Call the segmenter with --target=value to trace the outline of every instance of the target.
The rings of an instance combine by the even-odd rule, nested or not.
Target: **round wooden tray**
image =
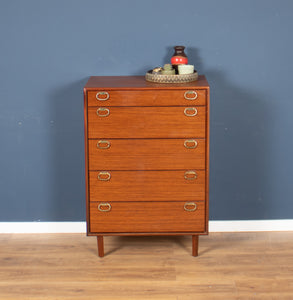
[[[191,74],[175,75],[166,75],[156,74],[152,74],[152,70],[150,70],[146,73],[145,78],[146,80],[151,82],[160,83],[182,83],[195,81],[198,79],[198,75],[197,71],[193,71],[195,72]]]

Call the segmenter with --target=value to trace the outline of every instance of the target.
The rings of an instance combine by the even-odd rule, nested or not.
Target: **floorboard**
[[[105,254],[103,258],[98,257],[96,237],[87,237],[83,234],[0,234],[0,299],[99,299],[108,300],[151,299],[158,300],[231,299],[293,299],[293,232],[255,232],[251,233],[214,233],[199,238],[199,257],[191,257],[191,236],[118,237],[104,237]]]

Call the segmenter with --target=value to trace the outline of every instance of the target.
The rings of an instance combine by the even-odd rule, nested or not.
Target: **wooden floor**
[[[266,233],[214,233],[199,238],[199,257],[191,257],[191,237],[105,237],[105,258],[97,257],[96,237],[87,237],[83,234],[6,234],[0,235],[0,299],[101,299],[105,300],[128,299],[188,300],[207,299],[293,299],[293,232]]]

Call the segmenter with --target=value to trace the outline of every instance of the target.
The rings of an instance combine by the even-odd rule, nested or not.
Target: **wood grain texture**
[[[101,149],[97,148],[97,144],[98,140],[89,140],[89,170],[144,170],[163,170],[186,169],[205,169],[205,139],[196,139],[197,147],[193,149],[188,149],[183,146],[186,139],[107,139],[111,146],[107,149]]]
[[[89,188],[88,190],[89,182],[89,178],[88,151],[88,116],[87,103],[88,99],[87,98],[86,91],[84,90],[84,136],[84,145],[85,153],[84,151],[85,165],[85,194],[86,214],[86,218],[88,221],[89,217],[89,211],[87,203],[88,203],[89,195]],[[89,225],[87,222],[87,232],[89,229]]]
[[[208,175],[208,145],[209,141],[208,126],[209,89],[208,84],[204,76],[199,76],[199,81],[183,84],[157,84],[146,82],[143,76],[99,76],[90,78],[84,89],[85,101],[86,139],[87,203],[87,226],[89,235],[132,234],[181,234],[186,231],[192,234],[207,234],[208,222],[208,191],[207,187]],[[185,187],[181,181],[175,181],[169,177],[162,179],[164,184],[159,185],[156,180],[162,180],[158,175],[168,170],[177,171],[195,169],[204,172],[205,178],[203,182],[197,181],[193,186],[195,190],[190,189],[191,183]],[[171,208],[170,204],[183,203],[187,201],[199,201],[198,210],[192,214],[199,213],[201,217],[186,221],[178,208]],[[119,181],[108,180],[106,171],[127,179]],[[97,176],[97,172],[104,171],[99,183],[93,180],[93,175]],[[139,175],[153,171],[154,178]],[[197,252],[197,244],[193,237],[193,254]],[[93,200],[102,201],[107,204],[96,204]],[[129,222],[131,214],[134,221]]]
[[[205,170],[171,170],[169,171],[106,171],[111,175],[110,180],[106,181],[102,181],[97,178],[101,171],[93,171],[89,172],[89,179],[90,201],[178,201],[205,200]],[[185,177],[185,172],[196,172],[196,178],[187,180]],[[191,179],[195,175],[186,175]],[[110,175],[106,175],[105,179]]]
[[[197,235],[192,235],[192,255],[194,256],[198,256],[198,246],[199,236]]]
[[[208,230],[209,220],[209,175],[210,169],[209,165],[210,157],[210,89],[208,85],[206,89],[207,94],[207,98],[206,121],[206,145],[205,154],[206,152],[205,160],[206,180],[205,191],[206,189],[206,194],[205,198],[206,202],[206,227],[208,232],[209,228]]]
[[[262,299],[291,300],[293,295],[293,261],[292,257],[293,241],[293,232],[256,232],[252,233],[212,233],[208,236],[200,236],[199,257],[191,257],[191,236],[183,236],[105,237],[105,258],[99,259],[96,243],[96,237],[87,237],[83,234],[0,234],[0,299],[11,300],[61,300],[66,299],[97,300],[160,300],[229,299],[233,300]]]
[[[191,89],[205,89],[208,87],[208,83],[204,75],[199,75],[198,80],[193,82],[173,84],[168,84],[154,83],[146,81],[144,76],[91,76],[86,84],[84,88],[85,91],[100,89],[117,90],[115,89],[124,90],[133,90],[137,89],[146,91],[147,90],[158,90],[162,89],[166,90]]]
[[[186,202],[178,202],[108,202],[111,206],[111,211],[102,211],[98,210],[98,205],[102,202],[90,202],[90,233],[114,233],[127,232],[132,233],[141,232],[145,233],[160,232],[205,232],[205,203],[202,201],[189,201],[196,203],[197,207],[196,211],[187,211],[183,209]]]
[[[88,109],[88,137],[91,138],[186,138],[191,137],[204,138],[206,129],[205,123],[206,115],[206,106],[200,107],[196,106],[188,107],[108,107],[104,107],[92,107]],[[103,110],[100,117],[97,114],[97,110],[104,109],[110,114],[105,117]],[[186,116],[184,112],[187,114],[193,114],[198,113],[194,116]]]
[[[109,90],[105,89],[92,91],[88,91],[88,106],[143,106],[176,106],[180,105],[184,106],[201,105],[206,105],[206,91],[193,88],[188,89],[174,90],[170,91],[166,89],[164,90],[160,89],[146,90]],[[189,100],[184,97],[184,94],[189,91],[195,91],[197,95],[196,99]],[[109,98],[106,100],[98,100],[96,94],[100,92],[106,92],[109,94]],[[102,95],[98,94],[98,98],[103,99]],[[192,98],[195,97],[193,94],[191,97],[188,94],[187,97]]]
[[[99,257],[104,257],[104,247],[103,236],[97,235],[97,239],[98,253]]]

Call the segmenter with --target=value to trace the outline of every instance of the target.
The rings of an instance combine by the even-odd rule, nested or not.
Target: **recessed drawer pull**
[[[192,202],[186,202],[184,205],[184,210],[187,211],[192,212],[196,210],[197,208],[197,207],[196,203]]]
[[[197,147],[197,143],[198,144],[196,140],[192,139],[188,140],[185,140],[184,143],[185,148],[189,149],[193,149]]]
[[[184,94],[184,98],[187,100],[193,100],[197,99],[198,95],[196,91],[186,91]]]
[[[194,171],[186,171],[184,174],[184,178],[187,180],[195,180],[197,177],[197,173]]]
[[[111,179],[111,175],[110,173],[106,171],[101,171],[103,172],[99,172],[98,176],[98,180],[103,181],[109,181]]]
[[[198,112],[196,108],[194,107],[189,107],[184,109],[184,114],[189,117],[196,116]]]
[[[109,141],[105,140],[101,140],[97,142],[97,148],[102,149],[108,149],[111,145]]]
[[[100,117],[105,117],[109,116],[110,112],[111,111],[107,108],[103,108],[101,107],[97,109],[97,115]]]
[[[110,96],[108,92],[102,91],[103,92],[98,92],[96,95],[97,100],[101,101],[105,101],[109,99]]]
[[[111,210],[111,206],[110,203],[100,203],[98,206],[98,210],[102,212],[107,212]]]

